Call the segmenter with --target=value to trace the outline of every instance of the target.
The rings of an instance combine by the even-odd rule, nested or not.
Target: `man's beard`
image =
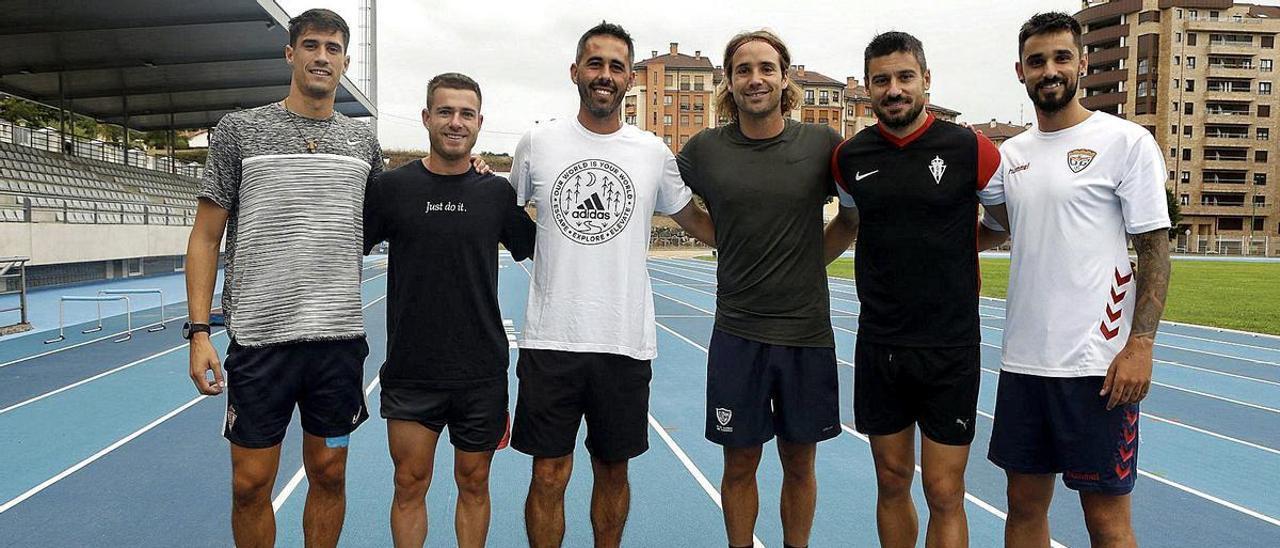
[[[888,114],[887,109],[890,105],[884,105],[884,110],[880,107],[873,107],[874,112],[879,121],[889,128],[894,129],[900,129],[908,126],[916,120],[925,107],[924,102],[915,102],[910,109],[900,116],[894,117]]]
[[[619,89],[610,82],[608,84],[613,93],[613,98],[608,104],[602,105],[596,100],[592,88],[599,80],[579,84],[578,88],[581,102],[592,116],[599,119],[604,119],[616,114],[622,102],[623,97]]]
[[[1059,77],[1051,79],[1045,79],[1039,82],[1029,94],[1029,96],[1037,110],[1047,114],[1052,114],[1060,111],[1068,105],[1075,98],[1078,88],[1078,80],[1069,81]],[[1043,97],[1040,92],[1043,87],[1054,83],[1059,83],[1063,84],[1061,96],[1056,97]]]

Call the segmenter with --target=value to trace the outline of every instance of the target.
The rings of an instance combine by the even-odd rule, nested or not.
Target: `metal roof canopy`
[[[225,113],[266,104],[288,96],[291,72],[283,57],[288,41],[287,14],[272,0],[219,0],[215,2],[174,2],[170,0],[0,0],[0,91],[137,130],[213,127]],[[337,92],[335,110],[352,117],[378,116],[376,106],[344,75]]]

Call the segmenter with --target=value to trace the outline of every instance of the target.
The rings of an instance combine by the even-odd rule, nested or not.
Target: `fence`
[[[1273,256],[1280,256],[1280,238],[1265,235],[1257,236],[1195,236],[1179,234],[1176,239],[1173,251],[1177,253],[1203,254],[1210,255]]]
[[[139,149],[125,149],[122,145],[71,135],[65,135],[53,128],[29,128],[16,125],[7,120],[0,119],[0,142],[12,143],[50,152],[66,154],[72,156],[91,159],[193,177],[200,177],[204,167],[194,162],[189,163],[167,156],[152,156]]]

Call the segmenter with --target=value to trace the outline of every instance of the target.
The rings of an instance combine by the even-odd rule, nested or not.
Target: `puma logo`
[[[961,425],[964,429],[968,430],[968,421],[967,421],[963,419],[957,418],[956,423]]]

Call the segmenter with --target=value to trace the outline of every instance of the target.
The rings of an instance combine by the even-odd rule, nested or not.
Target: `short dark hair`
[[[927,70],[926,58],[921,41],[909,33],[898,31],[888,31],[875,36],[864,50],[864,77],[869,79],[870,63],[873,58],[886,56],[900,52],[910,53],[914,56],[922,72]]]
[[[300,35],[307,30],[328,31],[341,31],[343,38],[343,46],[345,51],[349,43],[350,35],[349,27],[343,18],[335,12],[326,9],[314,8],[303,12],[289,20],[289,42],[291,46],[296,46]]]
[[[628,65],[634,64],[634,43],[632,38],[626,30],[619,25],[605,21],[586,31],[581,37],[578,42],[576,51],[575,62],[580,61],[585,52],[587,42],[591,38],[597,36],[610,36],[618,39],[622,41],[626,44],[628,51]]]
[[[1020,58],[1026,41],[1031,37],[1043,34],[1062,32],[1071,32],[1078,52],[1083,53],[1082,34],[1082,28],[1079,22],[1072,16],[1062,12],[1045,12],[1034,15],[1023,24],[1020,30],[1018,38],[1018,50]]]
[[[471,78],[463,74],[454,72],[440,74],[432,78],[428,84],[426,101],[428,109],[431,106],[432,98],[435,91],[440,88],[463,90],[473,91],[476,95],[478,103],[482,103],[482,97],[479,85]]]

